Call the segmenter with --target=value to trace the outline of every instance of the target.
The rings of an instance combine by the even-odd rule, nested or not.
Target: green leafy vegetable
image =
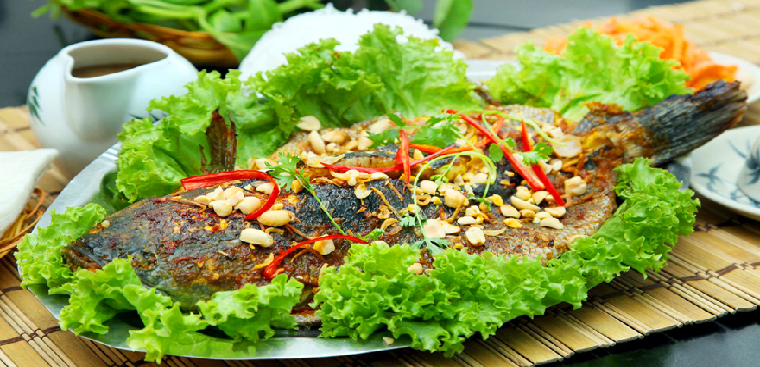
[[[71,207],[61,214],[53,212],[51,225],[25,237],[16,255],[23,278],[22,286],[45,284],[53,294],[69,294],[69,303],[61,311],[60,318],[61,328],[78,333],[105,333],[109,331],[106,322],[120,312],[136,311],[145,327],[131,331],[127,342],[130,347],[145,350],[148,361],[159,361],[163,354],[190,354],[198,352],[211,356],[217,354],[221,356],[248,355],[255,352],[254,341],[272,336],[274,328],[294,328],[295,322],[289,312],[300,299],[303,284],[282,274],[274,278],[271,284],[261,287],[249,284],[238,290],[217,293],[208,302],[199,302],[200,314],[182,313],[179,304],[152,288],[145,287],[137,276],[129,259],[116,258],[97,271],[83,269],[73,272],[69,266],[63,263],[62,250],[75,239],[85,234],[105,217],[105,209],[95,204],[89,204],[84,207]],[[206,335],[200,332],[210,325],[216,326],[236,340],[226,340]]]
[[[317,116],[324,127],[348,126],[358,121],[389,114],[396,110],[407,116],[422,116],[437,112],[443,106],[473,108],[481,103],[474,91],[475,85],[466,79],[462,60],[455,60],[450,52],[436,51],[437,43],[433,40],[420,40],[410,36],[408,43],[400,44],[395,39],[402,31],[378,24],[373,31],[361,37],[359,50],[353,53],[335,52],[336,40],[327,40],[301,48],[298,53],[288,55],[288,64],[249,80],[249,86],[264,97],[244,92],[237,70],[230,71],[224,79],[217,73],[200,72],[198,80],[187,85],[188,93],[152,101],[149,108],[164,111],[168,116],[154,125],[150,119],[134,120],[126,124],[119,137],[122,142],[122,150],[119,155],[116,186],[129,202],[144,198],[165,195],[179,187],[179,179],[200,173],[200,146],[209,151],[205,133],[217,108],[221,116],[236,123],[238,136],[238,166],[246,168],[251,158],[267,156],[283,145],[296,130],[301,116]]]
[[[219,292],[213,295],[210,301],[198,303],[200,310],[210,324],[217,326],[228,335],[237,340],[246,340],[254,342],[271,337],[276,333],[273,328],[286,329],[296,329],[295,319],[290,313],[300,297],[303,284],[295,279],[281,275],[274,278],[270,284],[265,287],[259,287],[253,284],[247,284],[235,291]]]
[[[25,236],[19,245],[16,257],[22,278],[21,286],[25,287],[37,284],[45,284],[54,289],[70,281],[72,274],[71,269],[63,263],[61,252],[65,246],[89,231],[92,227],[103,219],[106,214],[103,208],[94,204],[90,204],[82,208],[70,208],[62,214],[51,211],[51,224],[41,229],[35,234]]]
[[[124,23],[146,23],[189,31],[205,31],[231,50],[240,61],[247,55],[254,45],[274,24],[282,21],[290,15],[296,15],[301,10],[312,10],[325,7],[319,0],[287,0],[283,1],[267,0],[203,0],[187,1],[165,0],[86,0],[48,0],[47,4],[36,10],[32,15],[39,16],[48,12],[57,16],[63,6],[70,11],[87,10],[95,10],[103,13],[111,18]]]
[[[596,102],[621,105],[626,111],[635,111],[654,104],[673,94],[688,94],[692,91],[683,84],[689,77],[681,68],[676,69],[677,61],[659,59],[659,54],[663,50],[647,43],[637,42],[630,36],[622,46],[617,46],[610,37],[601,35],[592,29],[580,28],[569,37],[566,51],[560,56],[547,53],[531,43],[520,46],[517,50],[517,63],[508,63],[501,67],[496,76],[485,83],[495,98],[506,104],[520,104],[554,109],[567,118],[577,120],[583,117],[588,111],[585,103]]]
[[[486,252],[477,256],[450,248],[437,255],[433,263],[434,269],[426,276],[418,276],[407,270],[408,266],[419,260],[419,251],[410,246],[354,245],[339,272],[333,267],[326,268],[320,279],[320,292],[315,295],[314,306],[319,306],[324,337],[349,337],[355,339],[366,339],[376,331],[387,328],[396,338],[410,336],[414,348],[431,351],[443,351],[449,356],[463,349],[462,341],[478,332],[488,338],[504,322],[521,315],[541,315],[547,307],[565,301],[578,308],[586,298],[588,289],[602,282],[609,282],[617,275],[632,268],[646,276],[646,269],[660,270],[665,264],[669,253],[679,236],[692,233],[698,203],[690,190],[679,191],[680,184],[674,176],[666,171],[650,167],[648,160],[640,159],[635,162],[616,168],[618,183],[614,190],[626,201],[595,235],[578,239],[569,251],[543,265],[540,260],[517,260],[516,256],[508,259]]]
[[[433,25],[440,30],[440,35],[444,40],[451,41],[466,28],[473,9],[473,0],[439,0],[434,13]]]
[[[517,152],[522,158],[523,163],[529,166],[535,165],[542,161],[546,161],[551,153],[552,153],[553,149],[550,145],[544,142],[542,142],[535,145],[531,151],[525,152]]]
[[[403,129],[414,130],[414,136],[411,138],[410,143],[417,144],[422,144],[445,148],[455,143],[456,139],[463,136],[452,120],[456,117],[450,115],[443,118],[439,117],[431,117],[426,120],[424,125],[418,126],[407,125],[400,117],[394,114],[390,114],[389,117],[396,125],[380,133],[371,133],[367,136],[373,142],[370,148],[375,148],[389,145],[395,143],[399,135],[399,131]]]

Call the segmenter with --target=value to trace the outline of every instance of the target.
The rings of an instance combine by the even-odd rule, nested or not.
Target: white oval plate
[[[748,103],[752,103],[760,99],[760,67],[748,61],[734,56],[716,52],[709,52],[715,62],[725,65],[737,65],[738,67],[736,78],[742,82],[742,88],[746,90],[748,94]],[[512,61],[504,60],[469,59],[464,61],[469,65],[466,73],[469,78],[478,83],[482,83],[495,75],[499,66]]]
[[[760,220],[760,202],[751,199],[738,188],[737,182],[740,171],[749,153],[750,148],[760,135],[760,126],[749,126],[736,128],[723,133],[710,142],[691,153],[693,164],[691,182],[693,189],[707,198],[753,219]]]

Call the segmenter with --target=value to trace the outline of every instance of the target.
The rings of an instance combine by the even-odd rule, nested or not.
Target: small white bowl
[[[707,198],[753,219],[760,220],[760,201],[755,200],[745,194],[738,186],[739,175],[750,155],[751,146],[760,136],[760,126],[749,126],[732,129],[720,135],[707,144],[692,152],[693,167],[691,184],[693,189]]]

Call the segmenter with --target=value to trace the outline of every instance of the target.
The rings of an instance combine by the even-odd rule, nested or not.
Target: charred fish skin
[[[705,144],[724,131],[733,127],[740,121],[747,108],[747,93],[741,89],[738,81],[730,82],[718,81],[709,85],[702,90],[690,95],[673,95],[659,103],[634,113],[590,113],[580,121],[572,133],[579,136],[589,136],[595,133],[611,132],[615,135],[622,137],[619,143],[624,152],[624,162],[630,162],[639,157],[651,156],[655,165],[661,165],[679,157]]]

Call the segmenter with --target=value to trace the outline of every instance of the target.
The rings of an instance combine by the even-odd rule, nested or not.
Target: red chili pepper
[[[238,170],[234,171],[230,171],[198,176],[192,176],[181,180],[182,187],[188,191],[203,187],[214,186],[222,183],[236,180],[255,179],[261,179],[266,180],[273,184],[273,189],[266,203],[255,212],[248,215],[245,219],[255,219],[268,210],[274,205],[276,199],[279,195],[280,189],[274,179],[269,175],[263,172],[252,170]]]
[[[504,119],[501,115],[496,115],[497,117],[497,121],[495,127],[496,134],[501,138],[502,136],[501,131],[503,127]]]
[[[335,239],[345,239],[357,243],[368,244],[368,242],[356,237],[338,234],[335,234],[316,238],[298,243],[276,256],[271,263],[266,266],[263,273],[267,279],[272,279],[275,275],[277,269],[285,257],[286,257],[302,246],[310,244],[319,241]]]
[[[403,167],[405,178],[405,182],[408,186],[410,180],[411,172],[411,160],[409,154],[409,145],[410,145],[408,136],[406,132],[402,130],[400,130],[401,149],[399,150],[400,154],[401,163]]]
[[[430,154],[435,153],[443,149],[435,146],[423,144],[418,144],[410,143],[409,146],[411,148],[420,150],[422,152]]]
[[[521,123],[522,130],[521,134],[522,136],[523,150],[527,152],[532,150],[529,137],[528,132],[524,119]]]
[[[507,147],[502,145],[500,141],[493,133],[474,121],[469,117],[461,113],[460,116],[464,121],[477,129],[482,134],[489,138],[491,142],[497,145],[502,150],[503,154],[509,161],[518,173],[525,179],[532,190],[537,191],[542,188],[541,183],[536,181],[530,172],[524,164],[516,159],[515,157]]]
[[[321,164],[328,169],[335,172],[346,172],[352,170],[357,170],[358,172],[369,173],[377,173],[375,172],[385,173],[397,171],[403,169],[403,165],[399,165],[382,168],[369,168],[354,166],[338,166],[327,164],[323,162]],[[437,152],[420,159],[411,162],[409,167],[413,167],[417,165],[441,156],[451,154],[472,150],[472,147],[467,146],[461,147],[450,146]],[[481,148],[480,144],[484,145],[488,141],[484,140],[475,145],[476,147]]]
[[[409,146],[410,144],[408,134],[403,129],[399,129],[400,148],[397,152],[396,156],[396,160],[398,164],[402,165],[404,171],[405,177],[405,183],[409,184],[410,177],[411,173],[411,168],[409,152]],[[397,126],[395,123],[391,122],[389,123],[393,126]]]
[[[444,112],[448,114],[455,114],[459,112],[455,109],[445,109],[441,111]]]
[[[536,164],[531,167],[534,172],[546,189],[552,196],[557,204],[563,206],[566,204],[548,177],[541,168],[540,164]],[[522,133],[523,149],[527,152],[532,150],[527,128],[525,123],[526,122],[522,121]]]

